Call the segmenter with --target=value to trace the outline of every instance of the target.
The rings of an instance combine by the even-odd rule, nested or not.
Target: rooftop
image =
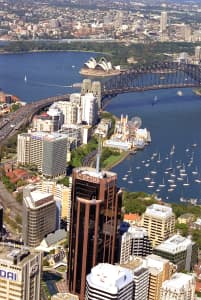
[[[100,289],[103,291],[108,291],[111,293],[116,293],[121,289],[126,286],[133,281],[133,279],[132,272],[119,266],[106,263],[99,263],[99,264],[92,268],[91,273],[87,276],[87,280],[89,284],[95,288]]]
[[[99,179],[108,178],[113,178],[111,177],[117,178],[117,177],[116,173],[108,171],[101,171],[97,172],[95,168],[87,167],[81,167],[73,170],[77,175],[82,176],[87,176],[89,181],[91,176],[91,179],[95,178]]]
[[[172,209],[171,207],[157,204],[154,204],[148,207],[147,208],[145,214],[147,214],[154,217],[163,218],[171,217],[173,214]]]
[[[12,265],[16,265],[20,267],[24,267],[22,266],[28,262],[26,261],[28,261],[35,256],[37,252],[24,247],[20,248],[21,247],[15,248],[12,244],[8,243],[0,243],[0,264],[4,264],[3,265],[7,264],[8,266]],[[15,262],[16,260],[16,264]]]
[[[190,275],[182,273],[176,273],[170,278],[172,279],[164,281],[162,286],[164,290],[165,289],[171,290],[175,292],[179,292],[184,289],[188,287],[191,282],[194,282],[194,278],[193,275]]]
[[[187,237],[188,238],[182,237],[183,236],[176,234],[178,235],[175,235],[166,240],[159,245],[155,247],[156,250],[160,250],[161,251],[170,253],[174,254],[179,252],[184,251],[186,250],[188,246],[192,244],[192,240],[191,239]]]
[[[143,237],[148,235],[146,229],[142,227],[134,226],[130,226],[128,230],[128,231],[132,236],[134,238],[143,238]]]

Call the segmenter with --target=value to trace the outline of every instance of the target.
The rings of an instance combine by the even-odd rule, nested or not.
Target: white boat
[[[160,152],[158,155],[157,163],[161,163]]]
[[[138,166],[136,168],[137,170],[141,168],[142,167]]]
[[[153,170],[149,172],[154,175],[158,173],[157,172],[156,170]]]
[[[25,73],[24,80],[25,84],[27,81],[27,77]]]
[[[154,188],[154,186],[153,185],[149,185],[146,187],[150,188]]]
[[[170,152],[170,155],[173,155],[175,151],[175,145],[173,145]]]
[[[152,180],[151,182],[150,180],[150,184],[153,185],[156,183],[156,182]]]
[[[188,181],[188,176],[187,179],[185,183],[183,183],[183,186],[189,186],[190,185]]]
[[[171,177],[175,178],[176,176],[174,172],[170,174],[170,178]]]
[[[198,170],[197,166],[194,171],[192,171],[193,176],[194,175],[197,175],[198,174]]]
[[[151,179],[148,174],[145,178],[144,176],[144,180],[146,181],[150,181]]]
[[[196,184],[197,183],[201,183],[201,179],[195,179]]]
[[[184,93],[180,90],[178,90],[177,93],[178,96],[182,96],[183,94]]]
[[[186,177],[188,175],[185,173],[180,173],[180,177]]]
[[[168,179],[169,184],[170,183],[174,183],[174,180],[172,179]]]
[[[126,172],[131,173],[132,172],[131,168]]]
[[[133,183],[133,180],[129,180],[128,183],[131,184]]]
[[[163,187],[161,188],[165,187],[165,181],[163,177],[163,180],[161,184],[159,184],[159,187]]]
[[[190,146],[195,147],[198,145],[195,143]]]
[[[171,188],[167,190],[169,191],[167,192],[170,192],[175,191],[173,190],[175,189]]]
[[[175,188],[176,186],[176,184],[171,184],[170,186],[171,188]]]
[[[123,181],[127,180],[127,177],[123,177],[122,180],[125,180]]]
[[[160,189],[156,189],[156,192],[160,192]]]
[[[181,177],[178,177],[177,179],[178,181],[182,181],[185,180]]]
[[[151,164],[147,163],[146,162],[145,167],[149,167],[149,165]]]

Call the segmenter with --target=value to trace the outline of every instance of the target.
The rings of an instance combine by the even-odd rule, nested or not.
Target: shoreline
[[[112,164],[105,168],[105,170],[109,170],[108,171],[110,170],[125,160],[130,154],[130,152],[128,151],[124,151],[126,152],[121,154],[123,155],[118,159],[120,160],[118,160]]]

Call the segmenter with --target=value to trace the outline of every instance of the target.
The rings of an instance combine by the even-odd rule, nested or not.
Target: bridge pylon
[[[87,93],[93,93],[93,95],[97,98],[98,106],[99,110],[101,108],[102,92],[101,82],[99,81],[93,81],[92,83],[91,79],[84,79],[82,83],[81,90],[81,95],[85,95]]]

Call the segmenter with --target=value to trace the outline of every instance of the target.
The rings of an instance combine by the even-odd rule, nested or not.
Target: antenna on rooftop
[[[101,136],[99,133],[98,144],[98,148],[96,160],[96,173],[99,173],[100,169],[100,164],[101,150]]]

